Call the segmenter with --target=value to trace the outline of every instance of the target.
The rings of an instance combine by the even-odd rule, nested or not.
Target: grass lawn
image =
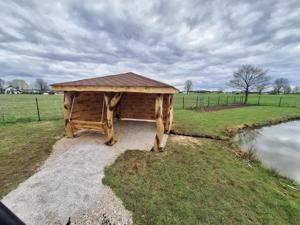
[[[179,136],[172,136],[167,143],[166,152],[158,154],[136,151],[128,151],[121,155],[114,164],[106,169],[103,182],[111,187],[124,203],[127,209],[132,210],[135,224],[300,224],[300,192],[288,186],[300,187],[297,184],[279,175],[271,170],[263,168],[259,163],[249,163],[245,160],[237,158],[232,152],[232,146],[229,141],[220,141]],[[265,106],[248,107],[210,112],[199,112],[187,110],[175,110],[174,129],[183,133],[192,134],[207,134],[225,136],[227,128],[231,128],[244,124],[265,124],[269,121],[300,116],[300,109],[294,108],[284,108]]]
[[[210,112],[199,112],[191,110],[174,110],[174,121],[173,130],[184,133],[189,134],[204,134],[213,135],[226,136],[226,128],[233,128],[245,124],[265,124],[271,121],[289,118],[300,117],[300,108],[286,108],[282,107],[262,106],[251,106],[247,107],[231,109]]]
[[[15,122],[20,122],[37,121],[38,117],[37,115],[36,98],[38,98],[41,120],[44,120],[62,119],[63,111],[63,95],[34,95],[30,94],[26,95],[6,95],[0,94],[0,123]]]
[[[41,164],[49,155],[52,149],[52,145],[63,135],[63,120],[53,120],[55,121],[22,123],[0,125],[0,198],[15,188],[20,183],[32,175]]]
[[[63,111],[63,95],[30,95],[32,94],[24,95],[6,95],[0,94],[0,123],[32,121],[37,121],[37,114],[35,98],[38,98],[41,117],[42,121],[57,119],[62,119]],[[198,96],[198,106],[207,106],[209,101],[210,106],[221,104],[226,105],[228,100],[228,104],[240,103],[243,96],[242,94],[237,95],[229,94],[218,94],[214,93],[208,94],[201,94],[191,93],[190,95],[179,93],[174,95],[174,109],[182,109],[183,105],[183,96],[185,108],[196,107],[196,101]],[[284,96],[263,94],[260,98],[260,104],[270,106],[278,106],[281,97],[282,97],[282,106],[300,107],[300,95],[282,95]],[[249,97],[249,104],[257,104],[259,95],[251,94]]]
[[[127,208],[133,212],[134,222],[139,224],[300,224],[300,192],[289,187],[297,185],[288,179],[279,176],[275,173],[262,167],[257,163],[250,163],[234,157],[229,141],[219,141],[178,136],[174,136],[169,139],[165,152],[157,154],[152,152],[128,151],[121,155],[112,166],[106,169],[103,182],[111,187],[124,203]],[[39,96],[42,120],[52,120],[39,122],[11,123],[0,125],[0,198],[16,187],[20,183],[33,174],[50,153],[54,142],[63,134],[63,120],[56,120],[62,117],[62,96]],[[300,108],[285,108],[265,106],[249,107],[211,112],[200,112],[185,110],[175,110],[175,115],[174,129],[183,133],[192,134],[208,134],[226,136],[226,129],[245,124],[259,123],[264,124],[271,120],[300,116]],[[35,96],[6,96],[0,95],[0,110],[9,112],[5,118],[10,118],[10,122],[19,121],[36,121]]]
[[[286,185],[295,185],[289,180],[278,176],[270,170],[264,169],[257,162],[250,165],[244,160],[238,159],[231,153],[228,142],[178,136],[174,136],[169,139],[165,153],[155,154],[151,152],[129,151],[120,156],[114,164],[106,169],[103,182],[111,187],[124,203],[126,208],[132,211],[135,224],[213,224],[300,224],[300,192],[292,189]]]
[[[236,95],[229,93],[205,93],[207,94],[201,93],[191,93],[189,94],[179,93],[174,95],[174,108],[179,109],[183,109],[183,97],[184,99],[184,104],[185,108],[196,107],[197,103],[196,102],[198,97],[198,106],[216,105],[221,104],[237,104],[242,102],[243,94]],[[260,96],[257,94],[250,94],[248,98],[248,105],[256,105],[260,102],[260,105],[269,106],[278,106],[281,100],[281,106],[286,107],[300,107],[300,95],[298,94],[277,95],[263,94]]]

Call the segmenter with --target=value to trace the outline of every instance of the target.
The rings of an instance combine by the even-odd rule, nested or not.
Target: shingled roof
[[[172,86],[137,74],[130,72],[126,73],[118,74],[93,78],[74,81],[61,83],[58,83],[51,85],[55,91],[93,91],[116,92],[131,92],[154,93],[174,93],[178,90]]]

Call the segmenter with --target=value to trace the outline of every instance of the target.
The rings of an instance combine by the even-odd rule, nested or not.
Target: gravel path
[[[104,214],[112,224],[132,224],[132,219],[131,212],[125,209],[120,199],[118,199],[109,187],[103,185],[101,181],[104,176],[104,168],[112,163],[120,154],[129,149],[150,150],[153,145],[155,134],[155,124],[142,122],[120,122],[116,124],[117,140],[119,141],[112,147],[104,145],[104,136],[95,133],[89,132],[82,133],[79,137],[72,139],[63,138],[54,145],[54,151],[37,173],[21,184],[17,188],[2,199],[2,202],[24,221],[27,224],[33,225],[48,224],[66,224],[70,216],[72,224],[102,224]]]

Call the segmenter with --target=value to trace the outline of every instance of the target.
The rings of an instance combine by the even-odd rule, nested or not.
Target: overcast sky
[[[194,0],[146,1],[111,1],[58,1],[50,0],[24,1],[0,1],[0,79],[9,80],[20,78],[32,83],[39,76],[51,83],[132,71],[174,85],[180,89],[185,80],[190,79],[194,81],[196,88],[207,89],[217,89],[224,86],[231,76],[233,71],[241,64],[254,64],[269,70],[269,75],[288,78],[295,85],[300,85],[300,0],[233,1],[235,0],[205,1]]]

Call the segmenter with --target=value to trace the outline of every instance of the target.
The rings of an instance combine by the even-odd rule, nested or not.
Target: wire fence
[[[63,95],[51,95],[47,96],[41,95],[0,95],[0,124],[6,123],[23,122],[29,121],[50,120],[55,120],[63,118]]]
[[[196,95],[197,94],[189,95],[185,95],[179,94],[181,95],[175,95],[174,100],[174,109],[185,109],[206,108],[220,106],[229,106],[240,105],[244,104],[245,96],[243,95],[211,95],[213,96],[207,95],[200,95],[202,94]],[[249,95],[248,98],[247,105],[275,106],[280,107],[300,107],[300,95],[289,95],[285,96],[271,95]]]
[[[40,121],[63,119],[63,95],[50,95],[46,96],[42,95],[0,95],[0,124],[31,121]],[[206,94],[175,94],[173,104],[175,109],[196,109],[229,106],[235,106],[242,105],[244,101],[244,95],[228,95],[222,94],[218,95]],[[280,96],[276,95],[249,95],[248,101],[248,105],[276,106],[277,107],[300,107],[300,95],[284,95]]]

